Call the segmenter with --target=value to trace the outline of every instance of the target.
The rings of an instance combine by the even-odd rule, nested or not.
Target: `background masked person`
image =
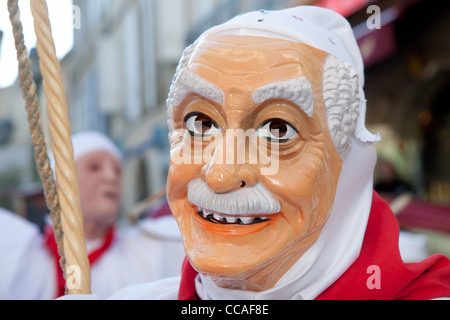
[[[171,216],[145,220],[135,227],[120,229],[116,227],[122,201],[122,154],[109,138],[99,132],[83,132],[72,135],[72,140],[80,194],[80,202],[83,216],[84,228],[91,267],[92,292],[105,297],[128,285],[151,281],[179,274],[184,254],[180,236],[176,224]],[[0,253],[2,264],[2,271],[0,275],[0,299],[51,299],[64,295],[65,282],[59,262],[60,258],[57,250],[57,246],[51,225],[46,226],[44,235],[39,233],[37,227],[27,221],[9,213],[0,213]],[[55,161],[50,157],[51,162]]]

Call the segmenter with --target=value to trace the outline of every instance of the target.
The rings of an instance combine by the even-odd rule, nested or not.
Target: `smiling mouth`
[[[227,215],[206,210],[197,206],[196,210],[197,214],[203,219],[210,222],[217,224],[230,225],[251,225],[260,223],[265,222],[270,220],[270,218],[266,216],[245,216]]]

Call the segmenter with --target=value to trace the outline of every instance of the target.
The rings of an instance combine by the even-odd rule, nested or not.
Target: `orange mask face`
[[[270,289],[285,273],[317,240],[331,210],[342,163],[328,130],[322,94],[322,71],[327,53],[296,42],[259,37],[224,35],[210,35],[198,42],[188,63],[174,84],[178,101],[173,108],[174,131],[172,131],[171,160],[167,186],[169,204],[180,228],[188,258],[196,270],[209,276],[218,286],[258,291]],[[243,132],[247,138],[237,143],[236,132]],[[240,150],[244,157],[237,157]],[[184,161],[179,161],[182,153]]]

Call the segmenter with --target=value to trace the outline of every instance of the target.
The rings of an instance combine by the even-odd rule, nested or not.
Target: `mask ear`
[[[359,108],[360,104],[359,83],[359,77],[355,70],[347,63],[343,62],[334,55],[329,54],[325,62],[323,80],[323,95],[326,111],[329,131],[335,146],[342,160],[344,160],[350,150],[360,114]]]

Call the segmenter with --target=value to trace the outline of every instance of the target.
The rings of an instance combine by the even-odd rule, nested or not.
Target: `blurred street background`
[[[184,48],[195,40],[204,30],[223,22],[242,12],[263,9],[277,9],[304,4],[328,7],[346,16],[353,28],[366,64],[367,127],[374,133],[379,132],[384,140],[376,145],[379,155],[375,179],[376,189],[393,205],[402,228],[423,233],[441,239],[432,250],[450,254],[450,107],[447,95],[450,91],[450,1],[440,0],[321,0],[287,1],[277,0],[67,0],[57,0],[61,8],[48,1],[63,73],[73,132],[92,130],[104,132],[115,140],[125,154],[123,213],[165,186],[169,159],[165,102],[176,66]],[[16,77],[15,52],[7,49],[13,47],[11,29],[8,19],[6,0],[0,0],[0,76],[10,76],[0,84],[0,205],[40,224],[47,210],[34,160],[21,90]],[[31,39],[28,47],[40,96],[41,109],[45,116],[45,103],[37,56],[31,36],[26,33],[26,39]],[[23,18],[28,30],[32,25],[26,0],[21,0]],[[368,8],[374,4],[381,10],[376,18]],[[44,128],[49,146],[49,135],[44,117]],[[6,69],[12,66],[13,74]],[[374,29],[373,22],[380,22]]]

